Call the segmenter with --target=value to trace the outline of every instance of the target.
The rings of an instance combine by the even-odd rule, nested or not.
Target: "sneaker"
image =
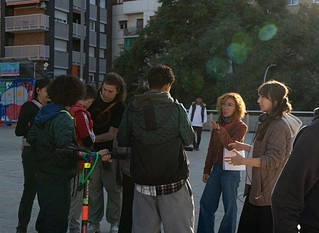
[[[119,228],[118,227],[117,225],[113,224],[112,224],[110,229],[110,233],[118,233]]]
[[[98,223],[99,224],[90,223],[89,227],[87,229],[87,233],[100,233],[100,224]]]

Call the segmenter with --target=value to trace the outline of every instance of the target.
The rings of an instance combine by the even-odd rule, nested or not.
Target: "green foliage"
[[[216,100],[221,95],[227,92],[239,92],[245,100],[248,109],[259,109],[257,102],[257,88],[263,81],[266,68],[271,64],[278,65],[269,69],[267,75],[267,80],[274,79],[286,83],[291,89],[290,99],[295,110],[311,110],[319,105],[318,93],[319,75],[319,65],[317,59],[319,55],[319,11],[315,4],[311,6],[304,5],[297,14],[288,13],[285,0],[259,0],[258,4],[252,4],[245,0],[161,0],[162,6],[158,9],[156,20],[151,22],[141,32],[133,45],[114,61],[113,70],[125,78],[129,92],[129,99],[131,99],[136,88],[147,80],[147,72],[150,66],[160,63],[170,66],[175,74],[176,80],[171,91],[171,95],[188,107],[197,95],[201,95],[209,109],[215,109]]]

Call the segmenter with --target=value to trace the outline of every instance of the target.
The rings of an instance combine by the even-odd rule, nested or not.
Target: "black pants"
[[[193,145],[194,145],[194,149],[198,149],[201,141],[202,127],[194,126],[193,127],[194,132],[195,130],[196,136],[197,137],[195,137]]]
[[[40,233],[66,233],[68,228],[68,217],[70,206],[71,196],[70,181],[57,181],[44,183],[37,182],[37,193],[40,210],[36,223],[36,230]]]
[[[18,213],[18,222],[17,231],[23,232],[27,232],[27,227],[29,223],[31,215],[32,209],[33,204],[36,193],[36,186],[35,175],[37,167],[36,168],[35,157],[35,153],[32,149],[32,148],[28,146],[29,147],[24,147],[21,155],[24,175],[24,187],[22,195],[20,202]]]
[[[254,205],[249,202],[249,192],[246,198],[241,215],[238,228],[238,232],[236,233],[272,233],[273,231],[273,221],[271,209],[271,206],[258,206]]]
[[[134,192],[134,184],[130,176],[128,176],[123,173],[123,198],[122,209],[119,227],[119,233],[131,233],[132,231],[132,211]]]

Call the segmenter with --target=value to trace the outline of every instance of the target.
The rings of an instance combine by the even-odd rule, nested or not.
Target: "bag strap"
[[[117,102],[114,102],[111,104],[104,110],[98,115],[100,117],[115,105]]]
[[[32,102],[39,108],[43,107],[43,106],[40,102],[35,99],[34,99],[30,102]]]

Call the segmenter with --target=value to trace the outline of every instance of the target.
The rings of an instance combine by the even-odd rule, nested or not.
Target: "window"
[[[313,0],[313,3],[319,3],[319,0]]]
[[[89,47],[89,57],[95,57],[95,48],[93,47]]]
[[[102,23],[100,23],[100,32],[105,33],[105,31],[106,25]]]
[[[105,51],[107,50],[103,49],[100,49],[99,52],[99,57],[101,58],[105,58]]]
[[[105,0],[100,0],[100,7],[106,9],[106,7]]]
[[[143,19],[137,19],[136,24],[136,28],[140,28],[139,29],[143,28]]]
[[[96,0],[90,0],[90,4],[92,5],[96,5]]]
[[[67,52],[67,41],[64,41],[56,39],[54,41],[54,49],[58,51]]]
[[[298,5],[298,0],[287,0],[287,5]]]
[[[90,31],[96,31],[96,22],[94,21],[90,21]]]
[[[127,29],[127,21],[119,21],[119,25],[120,29]]]

